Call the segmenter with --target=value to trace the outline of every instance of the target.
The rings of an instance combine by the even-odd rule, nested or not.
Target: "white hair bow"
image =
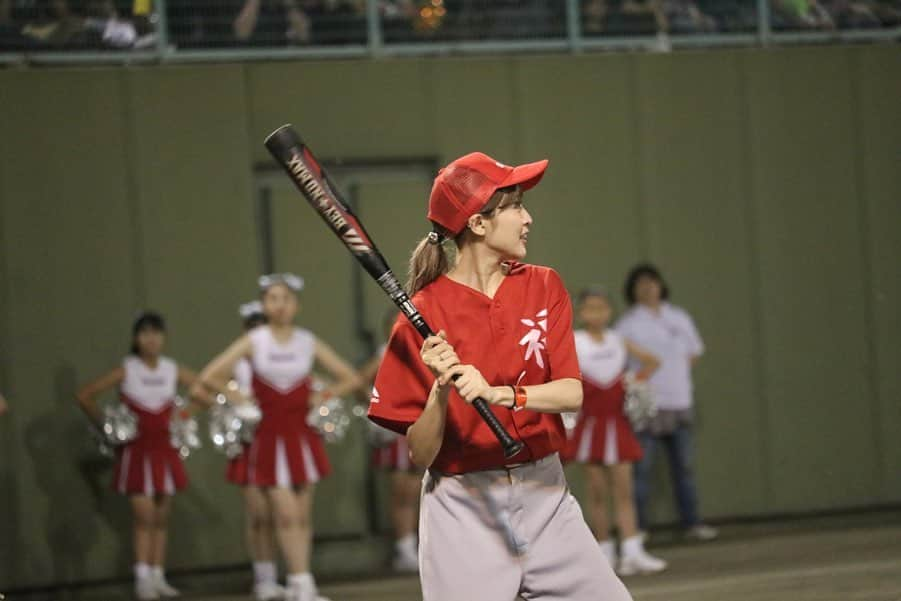
[[[256,314],[262,314],[263,312],[261,301],[255,300],[239,305],[239,314],[242,319],[246,319]]]
[[[278,284],[283,284],[297,293],[302,290],[304,286],[304,282],[303,278],[291,273],[264,274],[258,278],[258,283],[261,290],[266,290],[272,286]]]

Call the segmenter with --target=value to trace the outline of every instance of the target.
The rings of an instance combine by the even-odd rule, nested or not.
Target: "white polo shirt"
[[[693,320],[683,309],[664,302],[657,313],[637,303],[618,320],[615,329],[625,338],[655,355],[661,362],[660,368],[651,376],[650,383],[657,395],[658,408],[668,410],[683,410],[691,408],[693,401],[693,389],[691,375],[691,358],[703,354],[704,346]]]

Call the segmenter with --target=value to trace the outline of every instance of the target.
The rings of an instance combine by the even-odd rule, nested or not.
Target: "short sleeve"
[[[581,378],[573,331],[573,313],[571,300],[559,275],[554,270],[549,270],[548,284],[550,301],[548,311],[547,345],[550,367],[550,377],[552,381],[567,378]]]
[[[427,401],[434,379],[433,375],[420,358],[421,337],[401,315],[394,326],[383,356],[373,387],[368,414],[370,420],[395,432],[405,434],[408,427],[418,419]]]
[[[685,311],[681,309],[680,313],[685,324],[687,336],[688,336],[688,351],[691,356],[699,356],[704,353],[705,347],[697,328],[691,316]]]

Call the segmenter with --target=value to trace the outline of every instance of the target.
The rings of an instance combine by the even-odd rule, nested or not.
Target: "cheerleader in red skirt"
[[[240,456],[229,461],[226,477],[228,481],[241,486],[245,510],[245,535],[249,553],[252,561],[254,578],[253,596],[258,601],[270,601],[284,597],[284,589],[279,585],[276,560],[276,544],[271,513],[265,496],[261,488],[253,486],[246,486],[246,457]],[[266,319],[260,301],[255,300],[239,306],[239,311],[244,331],[248,332],[266,323]],[[253,398],[253,372],[251,364],[247,358],[242,357],[237,363],[234,370],[234,381],[240,393],[248,398]],[[245,443],[245,454],[251,445]]]
[[[243,335],[210,363],[202,372],[193,393],[202,396],[206,390],[224,394],[234,402],[243,403],[252,401],[247,396],[229,388],[227,384],[240,360],[244,358],[250,362],[252,373],[252,394],[262,413],[252,443],[230,468],[231,480],[265,497],[272,511],[276,537],[289,570],[286,600],[292,601],[314,601],[319,599],[310,569],[311,519],[314,484],[331,472],[322,439],[307,423],[306,419],[310,408],[329,396],[342,396],[358,388],[361,382],[354,369],[326,344],[309,331],[295,327],[293,322],[299,307],[297,293],[302,289],[302,280],[292,274],[273,274],[260,277],[261,301],[267,323]],[[335,383],[321,396],[312,393],[311,373],[315,362],[334,377]]]
[[[372,456],[373,466],[390,473],[390,514],[394,535],[395,548],[392,564],[394,570],[402,572],[418,572],[418,558],[416,534],[418,518],[418,508],[422,476],[422,471],[412,463],[406,438],[371,422],[370,427],[377,428],[387,437],[392,439],[389,444],[373,448]],[[376,354],[361,368],[361,375],[367,387],[360,390],[367,403],[371,397],[371,390],[387,345],[382,345]],[[391,311],[386,314],[383,329],[387,339],[397,315],[396,311]]]
[[[583,405],[576,425],[569,439],[566,454],[568,460],[584,464],[588,488],[588,511],[595,534],[606,557],[621,575],[658,572],[666,568],[666,562],[647,553],[637,527],[632,484],[632,464],[641,458],[643,452],[624,412],[626,366],[630,358],[640,365],[636,378],[645,379],[658,368],[659,362],[652,354],[625,340],[608,327],[612,316],[612,306],[607,293],[601,288],[588,288],[578,296],[578,313],[585,329],[575,331],[575,342],[583,384]],[[613,497],[617,527],[620,537],[620,553],[618,563],[614,544],[609,538],[607,497]]]
[[[118,449],[112,488],[129,497],[133,515],[135,592],[139,601],[179,596],[179,592],[167,583],[163,569],[167,538],[167,528],[172,496],[187,486],[187,478],[179,453],[171,446],[169,426],[178,386],[189,387],[195,383],[196,376],[191,370],[162,355],[165,339],[164,319],[156,313],[146,312],[134,322],[131,353],[120,366],[82,387],[77,394],[78,403],[95,422],[100,423],[103,418],[96,401],[97,396],[110,389],[118,387],[121,401],[127,405],[138,418],[136,439]]]

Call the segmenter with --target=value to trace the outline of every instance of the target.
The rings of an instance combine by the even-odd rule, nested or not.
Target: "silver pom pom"
[[[216,396],[216,405],[210,410],[209,427],[209,435],[215,450],[224,454],[230,459],[237,457],[243,452],[243,444],[252,442],[256,426],[261,416],[259,408],[253,404],[231,405],[223,394]]]
[[[175,406],[173,410],[169,425],[170,437],[170,444],[177,450],[182,458],[188,458],[193,450],[201,448],[202,444],[198,433],[199,427],[196,418],[187,411],[188,402],[182,397],[176,396],[174,402]]]
[[[625,386],[626,390],[624,410],[634,429],[639,430],[644,429],[653,417],[657,416],[657,402],[656,397],[648,382],[637,379],[633,373],[629,372],[625,377]]]

